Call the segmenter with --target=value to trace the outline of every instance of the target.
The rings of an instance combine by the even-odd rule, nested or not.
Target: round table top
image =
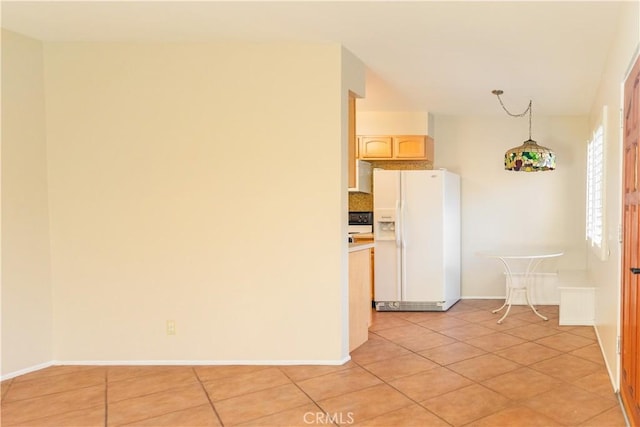
[[[480,251],[476,253],[479,256],[490,258],[515,259],[525,259],[548,258],[557,257],[564,254],[563,250],[555,248],[533,247],[523,247],[521,248],[510,248],[491,250]]]

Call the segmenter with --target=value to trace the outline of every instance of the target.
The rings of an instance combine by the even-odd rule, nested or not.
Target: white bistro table
[[[507,307],[506,311],[503,315],[497,322],[499,324],[508,316],[512,303],[512,298],[514,291],[524,291],[528,305],[536,315],[544,320],[548,320],[548,318],[539,313],[533,305],[531,301],[530,287],[533,283],[533,275],[536,269],[543,260],[556,257],[562,256],[564,252],[556,249],[542,248],[524,248],[520,249],[498,250],[481,251],[476,254],[481,257],[498,259],[503,265],[507,279],[507,285],[505,301],[501,307],[491,312],[496,313]],[[514,286],[512,268],[509,263],[518,260],[526,261],[527,265],[522,280],[521,286]]]

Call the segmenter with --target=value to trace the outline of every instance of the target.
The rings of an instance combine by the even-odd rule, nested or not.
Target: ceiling
[[[114,2],[82,1],[60,2],[2,1],[2,27],[45,41],[260,41],[340,42],[367,65],[367,97],[358,104],[359,110],[402,111],[427,111],[438,114],[504,114],[491,90],[504,89],[503,101],[512,112],[519,113],[525,110],[529,99],[533,100],[534,113],[553,115],[588,115],[615,33],[621,2],[609,1],[496,1],[280,1],[238,1],[134,1]]]

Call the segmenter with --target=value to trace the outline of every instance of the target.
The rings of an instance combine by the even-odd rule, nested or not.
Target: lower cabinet
[[[352,351],[368,340],[368,328],[370,324],[371,308],[371,249],[366,249],[354,251],[349,253],[349,351]]]

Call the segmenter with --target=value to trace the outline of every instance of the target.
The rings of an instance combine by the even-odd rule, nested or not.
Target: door
[[[640,293],[638,288],[640,275],[636,269],[640,267],[640,240],[639,213],[640,191],[638,187],[639,166],[638,145],[640,130],[640,57],[634,65],[630,74],[625,82],[624,91],[623,177],[623,242],[622,265],[622,312],[621,316],[622,330],[621,362],[622,368],[620,389],[625,408],[632,425],[636,426],[640,425],[640,362],[638,348],[640,341],[638,322],[639,297]]]
[[[424,170],[426,171],[403,171],[401,180],[402,194],[401,221],[402,233],[402,247],[403,251],[401,268],[403,280],[403,293],[405,301],[429,302],[444,301],[443,252],[443,180],[442,171]]]
[[[374,189],[374,234],[376,246],[375,252],[374,269],[375,280],[374,285],[374,295],[375,301],[401,301],[400,278],[400,252],[398,236],[400,231],[398,227],[398,214],[400,195],[400,173],[396,171],[375,170],[373,179]],[[388,218],[393,218],[396,222],[390,223]]]

